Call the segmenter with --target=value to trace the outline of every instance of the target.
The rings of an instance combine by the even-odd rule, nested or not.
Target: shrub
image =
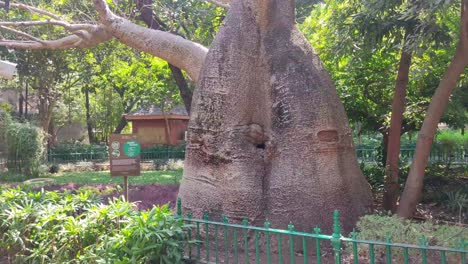
[[[468,233],[465,227],[452,225],[438,225],[428,222],[415,222],[396,217],[373,215],[369,215],[361,217],[357,224],[357,239],[363,240],[384,241],[390,238],[392,243],[401,243],[419,245],[422,243],[422,238],[427,239],[427,246],[438,246],[450,248],[460,248],[460,240],[468,240]],[[396,248],[392,248],[393,257],[396,263],[403,263],[403,253],[402,249]],[[385,246],[375,246],[375,256],[384,258],[386,250]],[[367,245],[363,245],[359,247],[359,256],[367,256],[369,254]],[[454,262],[449,261],[449,263],[459,263],[460,260],[456,261],[458,256],[454,255],[448,254],[448,258]],[[411,254],[416,257],[420,256],[420,251],[412,251]],[[378,259],[376,263],[380,263]]]
[[[96,195],[83,189],[78,194],[50,192],[28,192],[23,189],[0,189],[0,260],[3,254],[8,256],[16,263],[167,263],[180,263],[182,258],[182,250],[189,241],[185,235],[188,227],[184,225],[183,220],[172,216],[168,206],[156,207],[149,211],[135,212],[133,204],[117,199],[111,200],[108,205],[102,205]]]
[[[54,174],[58,173],[60,170],[60,166],[57,164],[53,164],[51,165],[50,165],[49,169],[49,173]]]
[[[3,124],[5,128],[4,135],[7,147],[7,167],[9,171],[23,174],[30,177],[38,177],[42,171],[39,168],[44,158],[44,153],[45,149],[44,142],[45,135],[42,130],[28,123],[20,123],[12,120],[6,113],[2,115]]]

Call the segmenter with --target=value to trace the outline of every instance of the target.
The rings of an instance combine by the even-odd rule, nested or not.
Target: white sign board
[[[16,64],[9,62],[0,60],[0,77],[2,77],[9,80],[13,79],[17,72],[16,71]]]

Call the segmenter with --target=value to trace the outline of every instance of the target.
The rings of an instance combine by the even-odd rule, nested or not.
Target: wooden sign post
[[[136,135],[130,134],[111,134],[110,139],[110,146],[109,151],[111,176],[124,176],[124,196],[127,202],[129,201],[128,188],[128,176],[140,176],[140,156],[141,148]]]

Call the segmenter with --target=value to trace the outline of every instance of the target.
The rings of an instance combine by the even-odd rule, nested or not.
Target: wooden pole
[[[129,191],[128,180],[128,176],[124,176],[124,195],[125,201],[129,202]]]

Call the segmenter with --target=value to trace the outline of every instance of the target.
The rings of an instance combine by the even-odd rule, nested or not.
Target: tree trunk
[[[188,84],[183,75],[182,71],[178,68],[170,64],[169,63],[169,67],[172,73],[174,79],[179,89],[180,95],[184,103],[184,105],[188,114],[190,115],[192,101],[193,93],[191,89],[189,88]]]
[[[120,121],[115,129],[113,133],[116,134],[120,134],[127,124],[128,123],[124,116],[122,116]]]
[[[184,208],[199,217],[206,211],[217,220],[223,215],[238,221],[245,218],[258,225],[269,219],[275,227],[284,228],[293,220],[297,230],[308,231],[317,225],[327,232],[331,231],[333,209],[341,212],[344,230],[351,230],[358,218],[371,206],[372,200],[369,186],[359,168],[352,140],[352,135],[345,112],[329,75],[310,45],[295,26],[294,11],[294,0],[234,0],[208,54],[195,91],[189,128],[184,177],[179,193]]]
[[[424,175],[433,141],[435,135],[437,130],[437,126],[441,118],[450,99],[452,93],[457,84],[457,82],[468,63],[468,0],[462,0],[461,9],[460,37],[456,52],[435,92],[427,111],[422,127],[419,133],[413,160],[403,193],[397,210],[397,214],[402,217],[408,218],[412,217],[418,203],[422,194]]]
[[[403,120],[403,116],[405,109],[406,93],[412,56],[409,52],[403,50],[401,55],[392,106],[391,119],[387,148],[386,165],[386,175],[384,191],[383,204],[384,209],[389,210],[393,213],[396,211],[399,192],[399,157],[400,151],[401,131]]]
[[[89,143],[92,144],[96,142],[94,136],[92,124],[90,109],[89,92],[89,88],[87,87],[84,88],[85,97],[85,101],[86,117],[87,130],[88,132]]]
[[[28,103],[29,89],[28,84],[26,81],[25,92],[25,106],[24,115],[27,120],[28,117],[28,105],[29,101]]]
[[[44,86],[41,83],[38,88],[39,105],[38,105],[40,125],[44,132],[48,132],[49,128],[49,124],[51,120],[52,116],[52,112],[54,103],[53,99],[49,93],[49,89]]]
[[[152,8],[153,0],[137,0],[137,8],[140,10],[141,18],[149,28],[156,30],[162,29],[168,31],[167,26],[155,17]],[[190,111],[192,99],[192,93],[182,72],[181,69],[169,63],[168,64],[170,69],[172,73],[174,79],[179,89],[180,94],[185,106],[187,113],[190,114]]]

